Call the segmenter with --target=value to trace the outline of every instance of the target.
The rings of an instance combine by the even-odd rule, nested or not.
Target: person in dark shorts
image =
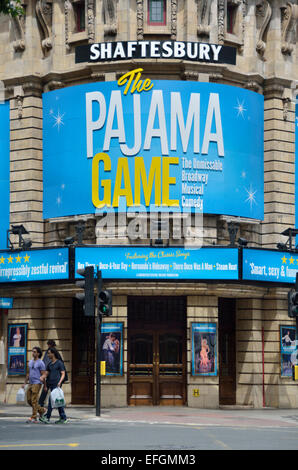
[[[65,368],[63,363],[59,358],[58,360],[59,354],[55,348],[51,347],[48,350],[48,354],[50,361],[46,369],[46,375],[45,390],[49,390],[50,392],[61,385],[65,376]],[[49,397],[48,405],[48,409],[46,414],[39,418],[42,423],[49,424],[52,412],[52,405],[51,400]],[[67,423],[67,418],[63,407],[59,407],[58,410],[60,419],[54,423],[58,424],[62,424]]]

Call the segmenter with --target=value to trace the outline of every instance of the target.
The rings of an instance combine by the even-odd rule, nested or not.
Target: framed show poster
[[[27,332],[28,324],[8,324],[8,375],[26,375],[27,346]]]
[[[106,365],[106,376],[119,376],[123,375],[123,323],[119,323],[102,323],[101,328],[101,361],[105,361]]]
[[[197,376],[217,376],[217,332],[215,323],[192,323],[192,375]]]
[[[281,362],[281,377],[292,377],[292,366],[298,364],[297,357],[298,350],[297,346],[296,327],[294,326],[280,326],[280,340]]]

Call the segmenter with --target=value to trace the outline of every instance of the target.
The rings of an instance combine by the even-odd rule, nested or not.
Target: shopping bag
[[[24,403],[25,401],[25,392],[24,388],[20,388],[17,393],[16,398],[16,402],[19,403]]]
[[[50,395],[52,406],[54,408],[64,407],[65,405],[65,400],[63,391],[60,387],[56,387],[58,388],[53,389]]]

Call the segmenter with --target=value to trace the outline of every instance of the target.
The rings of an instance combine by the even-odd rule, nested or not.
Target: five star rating
[[[287,264],[287,260],[289,260],[289,264],[293,264],[294,266],[295,262],[296,261],[297,266],[298,264],[298,258],[294,258],[291,256],[290,258],[286,258],[285,255],[281,258],[283,264]]]
[[[24,255],[26,256],[22,256],[21,257],[19,253],[18,256],[12,256],[10,253],[10,256],[5,258],[3,255],[0,258],[0,264],[13,264],[14,262],[19,263],[21,263],[23,258],[23,262],[28,263],[30,259],[30,256],[27,254]]]

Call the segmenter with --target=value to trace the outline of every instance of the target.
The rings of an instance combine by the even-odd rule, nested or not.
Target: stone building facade
[[[118,237],[108,237],[101,231],[100,218],[95,214],[43,219],[43,93],[86,83],[115,81],[127,71],[141,67],[144,75],[152,80],[169,80],[199,82],[229,85],[253,91],[264,96],[264,221],[221,215],[204,215],[204,245],[229,245],[228,221],[233,220],[238,226],[238,236],[247,239],[250,247],[275,249],[277,244],[288,239],[280,233],[289,227],[295,227],[295,104],[298,72],[297,49],[297,30],[298,8],[297,1],[263,0],[168,0],[157,2],[146,0],[36,0],[23,0],[24,16],[19,18],[0,17],[0,79],[3,83],[10,110],[10,225],[23,224],[29,232],[34,248],[61,247],[67,237],[76,236],[75,226],[82,220],[85,224],[83,243],[108,246],[133,244],[118,216]],[[138,297],[165,299],[185,298],[184,336],[185,352],[184,403],[191,407],[214,408],[226,404],[255,407],[298,407],[297,385],[288,377],[281,377],[280,354],[280,325],[295,326],[295,320],[288,318],[288,286],[261,284],[213,282],[135,282],[124,280],[105,284],[113,293],[113,322],[124,322],[123,376],[102,378],[102,406],[124,406],[135,403],[129,390],[129,371],[131,364],[129,313],[130,299]],[[0,333],[7,348],[7,323],[28,322],[28,361],[33,346],[38,345],[45,349],[47,339],[53,338],[64,357],[70,380],[65,386],[67,402],[94,403],[94,354],[76,369],[73,362],[77,360],[74,345],[80,350],[79,337],[84,345],[84,354],[91,348],[79,334],[80,325],[74,326],[74,297],[77,289],[74,283],[33,285],[0,285],[0,297],[13,297],[13,308],[0,314]],[[236,47],[236,65],[150,58],[98,63],[75,63],[75,50],[78,45],[108,42],[165,40],[199,42]],[[222,375],[200,377],[191,374],[191,323],[196,322],[215,322],[219,330],[220,315],[219,300],[227,298],[235,301],[233,318],[229,323],[234,339],[234,379],[226,395],[221,390]],[[6,365],[1,364],[0,400],[13,403],[23,377],[6,375]],[[78,386],[80,375],[91,377],[91,391],[85,400],[73,390]],[[153,6],[161,8],[163,24],[149,20]],[[149,240],[138,240],[139,245],[147,245]],[[225,336],[225,327],[219,340],[223,343]],[[140,404],[153,404],[145,399]]]

